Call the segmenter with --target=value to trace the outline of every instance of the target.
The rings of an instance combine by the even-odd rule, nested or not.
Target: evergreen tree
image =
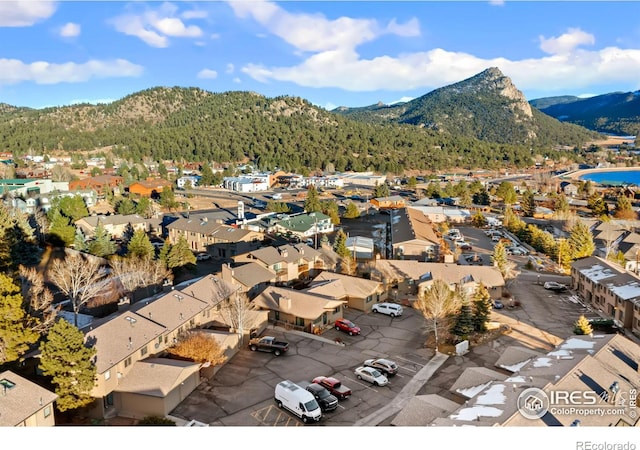
[[[204,163],[201,169],[201,177],[199,183],[202,186],[210,186],[213,184],[214,180],[214,174],[209,164]]]
[[[117,214],[125,215],[136,214],[136,206],[134,202],[128,197],[124,197],[117,201],[115,209],[116,209]]]
[[[314,212],[321,212],[322,209],[319,198],[319,195],[315,186],[314,185],[310,185],[307,190],[307,195],[304,204],[304,208],[305,212],[309,213]]]
[[[473,298],[473,320],[474,330],[478,332],[483,332],[487,331],[487,324],[490,318],[492,305],[489,291],[483,283],[480,283],[475,290]]]
[[[343,230],[341,228],[336,234],[333,246],[334,251],[341,257],[343,258],[351,255],[351,251],[347,247],[346,243],[347,237]]]
[[[181,235],[175,245],[172,246],[167,256],[167,267],[174,270],[183,268],[189,266],[194,266],[196,263],[196,258],[192,251],[190,250],[188,242],[185,237]]]
[[[378,184],[376,181],[376,184],[374,188],[374,192],[373,194],[374,198],[376,198],[389,197],[390,193],[389,187],[387,183],[383,182],[382,184]]]
[[[573,261],[573,253],[569,241],[565,239],[561,239],[558,243],[555,253],[559,264],[564,273],[569,273],[571,269],[571,264]]]
[[[162,206],[171,210],[179,206],[179,202],[175,199],[175,195],[174,191],[170,188],[163,188],[160,194],[160,203]]]
[[[525,217],[533,217],[535,213],[536,207],[533,192],[527,189],[523,195],[522,206],[523,213]]]
[[[80,195],[73,195],[75,196],[58,198],[52,202],[52,209],[58,209],[62,214],[73,222],[81,218],[89,216],[89,213],[84,200]]]
[[[597,218],[598,217],[608,214],[608,207],[603,198],[599,193],[595,192],[589,196],[587,200],[587,206]]]
[[[56,386],[55,393],[59,396],[56,402],[58,410],[63,411],[75,409],[88,405],[94,401],[91,392],[95,384],[96,368],[92,361],[97,352],[95,348],[86,346],[84,340],[84,334],[77,328],[65,320],[58,320],[49,331],[45,340],[40,347],[41,354],[40,367],[44,375],[51,377],[52,383]]]
[[[116,245],[111,236],[100,222],[99,220],[94,232],[94,238],[87,244],[87,252],[95,256],[104,257],[112,255],[116,252]]]
[[[166,268],[169,268],[169,254],[171,250],[172,246],[169,242],[168,240],[169,239],[165,240],[163,245],[158,255],[158,259],[163,262]]]
[[[469,335],[475,331],[472,305],[466,295],[462,295],[460,298],[461,304],[460,308],[454,318],[454,324],[450,332],[464,340],[468,339]]]
[[[595,246],[593,236],[587,225],[580,221],[579,221],[571,228],[569,239],[569,244],[571,248],[571,252],[573,259],[578,259],[590,256],[595,252]]]
[[[74,240],[73,244],[73,248],[78,251],[83,252],[87,250],[87,245],[86,238],[84,234],[80,228],[77,228],[76,231]]]
[[[637,219],[637,213],[633,210],[631,202],[628,197],[623,195],[619,195],[617,199],[615,211],[614,215],[617,219],[626,220],[633,220]]]
[[[556,212],[559,213],[565,213],[569,211],[570,210],[570,206],[568,201],[565,195],[563,194],[559,194],[555,201],[554,207]]]
[[[349,202],[346,209],[344,214],[343,215],[344,218],[353,219],[351,218],[356,218],[360,217],[360,212],[356,204],[352,202]]]
[[[147,219],[153,217],[154,213],[153,203],[152,200],[146,197],[141,197],[137,202],[135,208],[135,213]]]
[[[592,326],[587,318],[582,314],[577,320],[574,325],[574,333],[578,335],[590,335],[593,331]]]
[[[322,202],[321,201],[322,213],[330,217],[333,224],[336,225],[340,224],[339,210],[338,205],[335,201],[331,200],[327,200]]]
[[[155,252],[154,248],[147,234],[142,228],[138,230],[134,231],[133,235],[127,246],[127,256],[131,257],[142,258],[151,258],[154,256]]]
[[[35,325],[35,319],[29,316],[24,307],[24,300],[20,292],[20,287],[8,276],[0,272],[0,366],[7,362],[15,361],[27,351],[33,343],[37,342],[39,335],[33,329],[31,325]]]
[[[508,205],[511,205],[515,203],[517,199],[517,195],[514,187],[511,182],[506,181],[502,181],[498,187],[496,191],[496,195],[501,198],[502,198],[504,203]]]
[[[75,236],[75,227],[70,224],[70,219],[66,217],[57,209],[55,209],[50,218],[50,226],[47,239],[55,245],[69,246],[74,242]]]
[[[472,218],[472,224],[477,227],[481,228],[487,225],[487,220],[481,211],[477,211]]]
[[[417,178],[414,176],[412,176],[408,178],[407,183],[407,188],[414,191],[417,185]]]
[[[473,198],[473,203],[479,205],[490,205],[490,195],[486,189],[482,188],[482,190],[476,193],[474,193]]]
[[[327,246],[330,244],[329,239],[327,235],[328,234],[322,234],[321,238],[320,239],[320,245],[323,246]]]
[[[494,250],[491,256],[492,261],[495,267],[497,267],[504,278],[506,278],[507,270],[510,262],[508,259],[506,249],[504,243],[499,242],[494,246]]]
[[[468,191],[470,190],[464,190],[459,196],[458,204],[461,206],[468,208],[469,207],[473,204],[472,194]]]

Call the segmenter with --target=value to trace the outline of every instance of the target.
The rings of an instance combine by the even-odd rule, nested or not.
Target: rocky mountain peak
[[[463,81],[460,84],[466,85],[466,90],[475,90],[476,92],[489,91],[509,99],[513,102],[513,108],[514,112],[518,111],[530,119],[533,115],[531,106],[521,91],[517,89],[510,78],[506,76],[496,67],[491,67],[473,77]]]

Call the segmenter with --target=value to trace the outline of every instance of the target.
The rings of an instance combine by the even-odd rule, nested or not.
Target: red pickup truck
[[[332,395],[336,396],[339,400],[343,400],[348,398],[352,394],[351,389],[343,385],[338,379],[331,377],[318,376],[311,381],[326,388]]]

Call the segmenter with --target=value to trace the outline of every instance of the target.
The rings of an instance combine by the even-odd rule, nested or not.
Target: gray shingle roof
[[[4,389],[0,385],[0,426],[4,427],[7,426],[12,427],[20,424],[26,419],[47,405],[55,401],[58,397],[56,394],[8,370],[0,373],[0,380],[4,380],[14,386]]]

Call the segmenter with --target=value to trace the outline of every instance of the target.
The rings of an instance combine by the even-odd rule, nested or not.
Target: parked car
[[[567,290],[567,286],[557,282],[549,281],[544,283],[544,288],[548,290],[559,291],[563,291]]]
[[[274,396],[277,406],[288,410],[297,416],[305,423],[313,421],[317,422],[321,420],[322,416],[322,412],[318,403],[312,394],[289,380],[280,381],[276,386]]]
[[[338,401],[337,397],[333,395],[324,387],[319,384],[315,383],[301,382],[303,383],[297,383],[302,387],[303,387],[313,395],[317,401],[321,408],[322,412],[332,411],[336,409],[338,405]]]
[[[378,370],[371,367],[362,366],[355,368],[354,373],[358,379],[367,381],[377,386],[384,386],[388,384],[388,378],[384,375]]]
[[[376,313],[380,313],[388,315],[392,317],[401,316],[403,313],[403,307],[397,304],[384,302],[385,303],[379,303],[372,306],[372,312]]]
[[[398,371],[398,365],[393,361],[387,359],[381,358],[376,359],[368,359],[364,361],[364,366],[373,368],[378,370],[387,376],[387,377],[396,375]]]
[[[266,336],[264,337],[260,337],[252,338],[249,343],[249,347],[251,351],[255,351],[272,352],[275,356],[279,356],[284,353],[289,349],[289,343],[284,341],[277,341],[274,337],[270,336]]]
[[[197,253],[196,256],[196,260],[198,261],[202,261],[211,259],[211,255],[205,252],[201,252],[203,253]]]
[[[358,335],[361,333],[361,329],[348,319],[344,318],[340,318],[336,320],[335,325],[336,330],[339,330],[347,333],[352,336],[354,335]]]
[[[493,299],[495,300],[492,300],[493,308],[496,309],[503,309],[504,307],[504,305],[501,300],[497,299]]]
[[[472,250],[472,248],[471,244],[468,243],[463,241],[457,241],[456,244],[458,247],[459,248],[464,251],[468,251]]]
[[[328,390],[331,394],[335,396],[340,400],[344,400],[352,395],[351,389],[344,385],[343,385],[341,381],[333,377],[318,376],[313,379],[312,382],[320,385]]]
[[[513,247],[508,247],[506,250],[508,254],[516,256],[523,256],[527,255],[528,252],[520,247],[515,246]]]

